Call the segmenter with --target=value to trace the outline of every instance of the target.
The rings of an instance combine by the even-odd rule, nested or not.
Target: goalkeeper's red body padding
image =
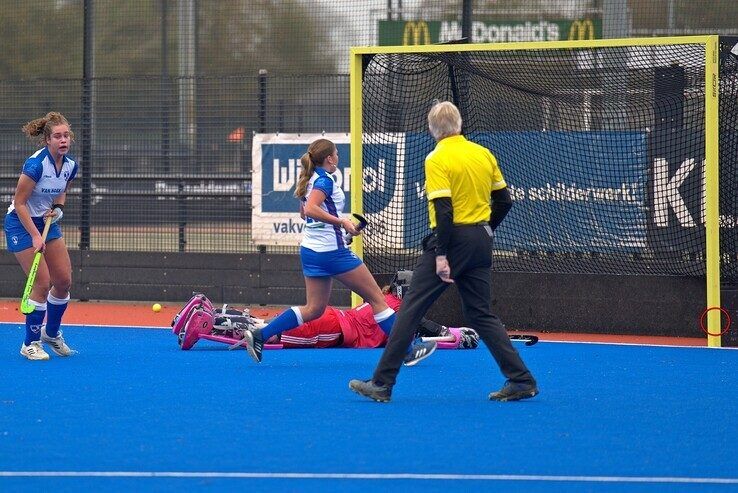
[[[343,337],[341,318],[345,317],[344,313],[339,309],[329,306],[320,317],[311,321],[305,323],[293,329],[286,331],[281,334],[280,341],[286,348],[322,348],[339,347]]]

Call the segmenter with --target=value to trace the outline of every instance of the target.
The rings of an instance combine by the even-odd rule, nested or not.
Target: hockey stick
[[[352,213],[355,219],[356,218],[359,223],[357,226],[357,230],[361,231],[362,230],[368,225],[368,221],[367,220],[363,215],[356,213]]]
[[[519,334],[510,334],[509,337],[512,340],[517,340],[524,341],[526,346],[531,346],[537,343],[539,339],[538,336],[533,335]],[[420,339],[424,342],[434,341],[439,342],[455,342],[456,338],[451,334],[446,336],[428,337],[423,337]]]
[[[31,314],[35,309],[35,305],[29,303],[29,299],[36,277],[43,250],[43,246],[42,249],[36,252],[28,275],[20,305],[20,311],[24,314]],[[46,238],[48,234],[52,219],[52,217],[48,216],[45,221],[45,225],[42,234],[42,243],[45,247]]]
[[[509,338],[512,340],[516,340],[525,341],[525,346],[531,346],[537,343],[539,339],[538,336],[525,334],[509,334]]]
[[[456,338],[451,334],[444,336],[435,336],[421,337],[421,341],[424,342],[429,342],[433,341],[440,342],[452,342],[456,341]]]
[[[356,226],[357,231],[360,232],[368,225],[368,222],[364,216],[360,214],[356,213],[351,213],[358,222]],[[344,240],[347,245],[351,245],[354,236],[348,233],[344,233]]]

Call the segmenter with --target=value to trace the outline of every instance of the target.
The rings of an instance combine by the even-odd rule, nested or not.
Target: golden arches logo
[[[403,45],[410,45],[431,44],[431,38],[430,29],[426,21],[409,21],[405,23],[403,31]]]
[[[568,38],[570,40],[591,40],[595,39],[595,27],[593,21],[589,19],[575,20],[570,26]]]

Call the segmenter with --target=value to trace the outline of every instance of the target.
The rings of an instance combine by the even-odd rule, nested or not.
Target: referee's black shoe
[[[359,394],[379,402],[389,402],[391,398],[391,394],[392,390],[390,386],[380,385],[376,384],[372,379],[366,381],[353,379],[349,383],[349,388]]]
[[[513,401],[535,397],[539,392],[536,383],[520,383],[512,382],[508,380],[500,390],[489,394],[489,399],[502,402],[507,401]]]

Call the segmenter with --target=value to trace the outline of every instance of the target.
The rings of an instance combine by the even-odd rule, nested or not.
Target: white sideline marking
[[[386,474],[378,473],[291,473],[215,472],[112,471],[0,471],[0,477],[92,477],[115,478],[155,478],[159,477],[174,478],[241,478],[264,479],[335,479],[394,480],[446,480],[469,481],[531,481],[554,482],[636,483],[738,484],[738,478],[663,477],[613,476],[586,476],[475,474],[425,474],[403,473]]]
[[[167,330],[172,331],[172,326],[144,326],[124,325],[102,324],[65,324],[62,326],[76,329],[93,328],[99,328],[103,329],[107,328],[114,329],[142,329]],[[23,325],[25,322],[0,322],[0,327],[5,326],[16,326]]]
[[[690,345],[668,344],[654,344],[646,343],[624,342],[587,341],[558,340],[548,339],[540,339],[536,344],[545,343],[568,344],[604,345],[621,346],[655,347],[666,348],[683,348],[706,349],[713,350],[717,349],[728,350],[737,350],[733,347],[714,347]],[[518,343],[522,341],[514,341]]]
[[[600,345],[623,346],[654,347],[671,348],[688,348],[714,350],[726,350],[733,351],[738,350],[734,347],[715,347],[673,344],[655,344],[631,342],[581,341],[566,340],[544,339],[541,338],[536,344],[546,343],[567,344],[579,344]],[[79,329],[90,328],[130,329],[163,330],[167,330],[171,332],[172,326],[141,326],[100,324],[64,324],[64,327]],[[6,326],[15,328],[24,322],[0,322],[0,328]],[[515,343],[523,343],[523,340],[511,340]],[[622,336],[626,338],[631,336]]]

